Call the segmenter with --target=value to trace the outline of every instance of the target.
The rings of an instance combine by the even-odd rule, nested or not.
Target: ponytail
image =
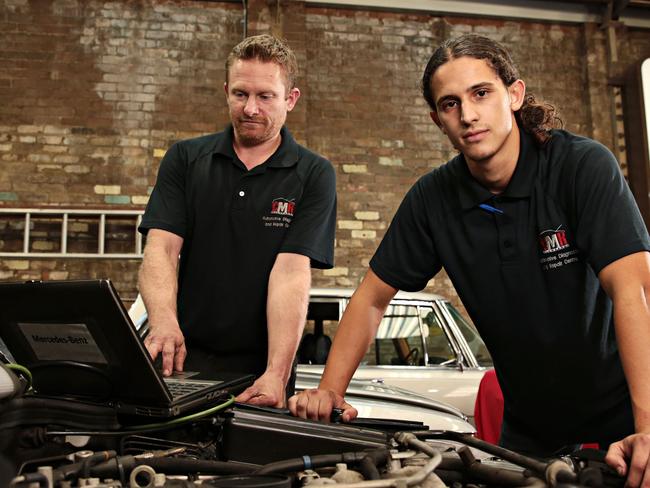
[[[515,114],[516,121],[522,129],[533,136],[539,145],[543,145],[550,137],[550,130],[556,128],[563,128],[563,120],[558,116],[556,108],[551,104],[544,102],[538,102],[533,94],[526,95],[522,106]]]

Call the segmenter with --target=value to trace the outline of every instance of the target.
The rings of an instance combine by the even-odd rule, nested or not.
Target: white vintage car
[[[474,428],[457,408],[398,387],[378,383],[368,380],[353,379],[348,386],[344,399],[359,411],[358,419],[390,419],[398,421],[404,421],[421,422],[432,430],[442,430],[455,432],[476,433]],[[298,372],[296,380],[296,392],[317,387],[322,375],[308,372]]]
[[[446,299],[441,296],[427,293],[409,293],[399,291],[391,302],[380,325],[374,341],[354,375],[354,379],[371,380],[413,391],[431,399],[455,406],[472,421],[475,401],[480,380],[487,369],[492,367],[492,361],[485,345],[476,331]],[[298,354],[298,373],[322,374],[328,351],[339,320],[354,290],[344,289],[314,288],[311,292],[307,322]]]

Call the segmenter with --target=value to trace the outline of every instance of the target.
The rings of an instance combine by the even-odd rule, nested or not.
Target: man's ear
[[[430,111],[430,116],[432,120],[439,128],[446,136],[446,132],[441,123],[439,117],[437,113],[437,111]]]
[[[511,111],[515,112],[520,109],[523,104],[525,96],[525,83],[522,79],[517,79],[508,87],[508,91],[510,96],[510,101]]]
[[[295,87],[290,90],[290,91],[287,97],[287,110],[290,111],[294,108],[301,94],[300,90]]]
[[[227,99],[228,97],[228,83],[226,82],[225,81],[223,86],[224,88],[224,92],[226,96]]]

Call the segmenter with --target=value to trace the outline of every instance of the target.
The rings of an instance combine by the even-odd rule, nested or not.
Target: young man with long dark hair
[[[504,397],[504,416],[500,444],[520,452],[543,457],[569,452],[582,443],[598,442],[603,449],[609,447],[607,462],[628,478],[629,486],[650,486],[650,475],[644,478],[650,446],[650,239],[637,207],[612,153],[598,142],[561,130],[553,107],[529,96],[507,49],[486,37],[468,35],[442,43],[428,62],[422,81],[423,94],[431,109],[431,118],[459,151],[459,155],[421,178],[408,192],[370,263],[370,267],[341,320],[320,386],[290,399],[290,409],[300,417],[327,419],[333,406],[344,409],[343,419],[355,418],[357,411],[343,400],[344,390],[374,336],[387,305],[398,290],[419,291],[443,266],[491,353]]]

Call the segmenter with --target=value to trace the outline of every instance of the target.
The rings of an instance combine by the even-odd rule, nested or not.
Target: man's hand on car
[[[266,372],[257,379],[254,383],[235,398],[235,401],[254,405],[281,408],[285,407],[285,385],[281,378],[277,375],[269,372]]]
[[[162,364],[163,376],[170,376],[173,371],[182,371],[185,358],[187,354],[183,334],[177,324],[159,324],[155,326],[150,326],[150,330],[144,341],[145,346],[153,361],[157,357],[159,353],[162,353]]]
[[[620,441],[611,444],[604,460],[621,475],[627,478],[625,487],[633,488],[642,487],[644,488],[650,486],[650,434],[637,433],[629,436]]]
[[[329,422],[334,408],[342,410],[341,418],[343,422],[348,422],[356,418],[358,414],[357,410],[345,401],[342,396],[330,390],[324,389],[309,389],[301,392],[291,397],[288,402],[288,406],[292,414],[302,418]]]

